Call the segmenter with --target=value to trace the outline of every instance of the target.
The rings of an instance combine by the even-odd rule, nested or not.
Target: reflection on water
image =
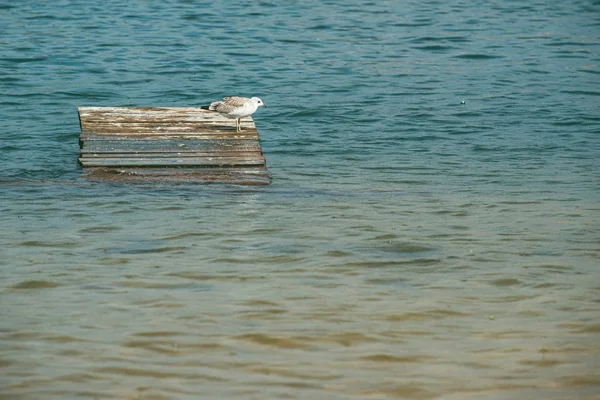
[[[24,2],[1,5],[0,100],[4,118],[0,155],[0,399],[292,399],[593,399],[600,390],[599,364],[598,183],[598,6],[588,3],[481,4],[404,2],[339,2],[200,4],[187,1],[107,1],[100,5],[86,1]],[[99,184],[82,180],[77,165],[77,105],[196,106],[230,94],[260,95],[270,107],[256,119],[274,184],[263,188],[210,185]]]

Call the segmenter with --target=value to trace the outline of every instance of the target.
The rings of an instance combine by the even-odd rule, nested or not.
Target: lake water
[[[597,399],[600,388],[600,5],[599,1],[281,1],[199,2],[188,0],[23,1],[0,0],[0,399]],[[228,95],[260,96],[268,106],[254,115],[273,181],[270,186],[107,184],[84,181],[77,163],[79,126],[76,106],[200,106]]]

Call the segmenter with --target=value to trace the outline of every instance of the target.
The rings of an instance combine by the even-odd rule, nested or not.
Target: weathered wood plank
[[[129,152],[86,152],[81,155],[87,159],[97,159],[102,158],[106,159],[117,158],[121,159],[130,158],[158,158],[189,159],[190,157],[201,158],[214,158],[218,157],[229,158],[233,157],[251,159],[262,159],[263,156],[261,152],[257,151],[251,152],[220,152],[216,151],[210,152],[200,152],[191,150],[186,152],[162,152],[158,151],[148,152],[135,151]]]
[[[106,120],[111,121],[130,118],[137,120],[153,120],[169,118],[175,118],[181,120],[190,120],[207,121],[211,120],[228,119],[220,114],[215,112],[196,108],[154,108],[132,107],[78,107],[80,117],[85,120]]]
[[[123,134],[112,134],[107,133],[103,134],[84,134],[80,135],[80,142],[105,141],[129,141],[133,140],[162,141],[197,140],[216,142],[219,141],[227,141],[230,143],[235,143],[238,141],[252,141],[256,142],[260,139],[256,136],[237,136],[227,135],[211,136],[191,134],[146,134],[135,135]]]
[[[209,129],[219,127],[224,128],[235,126],[235,121],[227,118],[218,113],[207,110],[188,108],[113,108],[79,107],[81,127],[84,132],[101,130],[107,128],[121,127],[127,130],[146,129],[158,126],[165,128],[172,127],[196,127],[201,126]],[[241,119],[242,128],[255,129],[254,123],[251,117]]]
[[[145,114],[151,116],[155,116],[163,114],[190,114],[197,115],[207,113],[218,115],[207,110],[194,107],[106,107],[86,106],[78,107],[79,114],[86,117],[90,115],[119,114],[117,115],[132,114]]]
[[[183,156],[196,154],[201,155],[235,154],[261,154],[260,148],[245,147],[247,148],[227,149],[202,149],[202,151],[195,149],[180,149],[175,151],[171,149],[160,148],[154,149],[126,149],[122,148],[96,149],[82,149],[80,154],[87,156],[101,155],[123,156],[129,154],[144,154],[160,156],[164,154],[172,156],[177,155]]]
[[[86,178],[96,180],[134,182],[154,181],[167,182],[223,182],[247,184],[269,184],[271,176],[267,169],[258,134],[252,118],[242,119],[242,133],[235,132],[235,120],[228,119],[217,113],[195,108],[120,107],[79,107],[81,127],[80,143],[81,151],[79,162],[84,168]]]
[[[219,147],[218,144],[222,144],[223,147],[241,145],[239,144],[254,145],[260,141],[257,137],[250,138],[241,138],[227,137],[209,138],[202,136],[170,135],[161,135],[137,136],[133,137],[129,136],[101,135],[80,135],[80,146],[88,145],[101,145],[104,143],[113,143],[116,145],[120,142],[124,145],[130,144],[134,147],[136,143],[144,142],[160,144],[161,143],[166,143],[171,141],[179,143],[183,143],[196,141],[198,143],[205,142],[204,147]],[[201,144],[197,146],[203,147]]]
[[[80,157],[80,163],[85,167],[121,167],[125,166],[134,167],[187,167],[210,166],[219,166],[264,165],[265,161],[264,157],[227,157],[223,156],[205,157],[167,157],[163,158],[147,157],[139,157],[130,156],[126,157]]]
[[[172,151],[191,150],[214,151],[262,151],[258,140],[241,140],[237,141],[231,140],[220,140],[218,141],[208,140],[112,140],[86,140],[82,142],[81,152],[94,151],[112,151],[116,150],[131,151],[148,151],[159,150]]]
[[[221,137],[226,138],[258,138],[258,131],[250,129],[238,133],[233,129],[204,130],[197,127],[183,127],[179,130],[175,127],[151,127],[135,129],[130,129],[114,126],[116,127],[106,127],[96,130],[87,130],[81,134],[85,136],[129,136],[133,137],[146,136],[150,137],[158,135],[165,136],[165,139],[170,139],[173,137],[187,137],[191,138],[198,137],[202,137],[208,140],[217,139]]]
[[[84,122],[89,124],[102,123],[154,123],[159,121],[166,123],[197,123],[209,125],[232,120],[212,111],[207,111],[202,114],[186,114],[182,115],[174,114],[160,114],[156,115],[150,114],[94,114],[84,118]],[[252,117],[246,117],[241,120],[251,125],[253,122]]]
[[[242,132],[236,134],[235,126],[235,122],[228,121],[228,125],[222,125],[211,127],[205,125],[195,124],[169,124],[167,125],[158,123],[148,124],[110,124],[94,125],[88,126],[84,129],[83,133],[123,133],[127,134],[146,133],[193,133],[207,135],[226,135],[231,134],[256,135],[258,130],[244,123],[241,124]]]
[[[101,107],[80,107],[79,110],[80,119],[84,130],[89,126],[103,124],[150,124],[159,122],[166,125],[170,124],[197,123],[209,126],[211,125],[224,123],[228,126],[233,120],[227,118],[216,112],[194,108],[159,108],[125,107],[121,108],[109,107],[105,108]],[[242,123],[250,126],[254,126],[254,122],[251,117],[242,118]]]
[[[239,142],[231,141],[232,144],[228,144],[227,141],[220,141],[217,143],[210,141],[195,141],[190,145],[186,145],[185,143],[156,140],[137,140],[133,141],[127,140],[84,140],[81,145],[81,155],[92,153],[139,153],[146,152],[150,153],[157,152],[177,154],[181,153],[198,152],[212,153],[229,152],[256,152],[262,154],[262,150],[258,141],[247,141]]]

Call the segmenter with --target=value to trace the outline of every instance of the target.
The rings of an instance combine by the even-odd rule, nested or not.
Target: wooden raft
[[[115,182],[170,182],[174,183],[207,182],[222,182],[238,184],[263,185],[270,184],[271,178],[260,144],[258,132],[251,117],[241,120],[242,132],[236,134],[235,121],[217,113],[197,108],[97,107],[79,107],[78,112],[81,126],[79,163],[84,169],[83,175],[89,180]]]

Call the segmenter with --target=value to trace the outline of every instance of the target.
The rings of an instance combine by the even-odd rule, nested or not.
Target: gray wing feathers
[[[222,101],[228,105],[235,107],[241,107],[243,106],[248,102],[251,100],[249,98],[241,97],[225,97]]]
[[[223,113],[230,113],[233,109],[241,107],[246,103],[249,99],[242,97],[225,97],[222,101],[214,102],[210,104],[209,110],[213,111],[217,111]]]

